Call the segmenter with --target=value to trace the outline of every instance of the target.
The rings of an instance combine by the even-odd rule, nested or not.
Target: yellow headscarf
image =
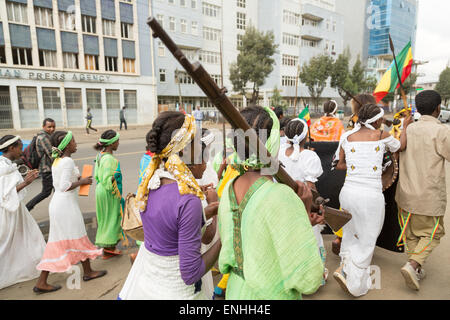
[[[155,154],[146,169],[141,183],[138,189],[136,197],[136,207],[141,212],[146,210],[149,190],[148,188],[149,182],[155,172],[161,165],[162,159],[167,158],[165,165],[165,169],[174,176],[178,184],[179,191],[181,195],[188,194],[192,194],[203,200],[204,198],[204,194],[198,184],[192,173],[184,162],[180,158],[177,154],[181,151],[192,141],[196,133],[195,118],[190,115],[186,115],[182,126],[169,143],[160,154]]]

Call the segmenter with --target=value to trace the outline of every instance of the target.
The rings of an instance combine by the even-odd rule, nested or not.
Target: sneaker
[[[333,276],[343,290],[350,295],[352,295],[351,294],[347,287],[346,281],[345,274],[343,270],[343,265],[341,265],[333,274]]]
[[[410,288],[418,291],[420,288],[419,282],[425,275],[425,273],[423,269],[419,271],[417,271],[413,268],[409,262],[408,262],[401,268],[401,272],[405,280],[406,285]]]

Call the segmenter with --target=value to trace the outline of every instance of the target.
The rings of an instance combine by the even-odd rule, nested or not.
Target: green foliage
[[[333,60],[329,56],[325,55],[322,55],[311,58],[308,64],[306,64],[302,67],[299,75],[300,79],[307,87],[317,111],[318,110],[319,100],[323,91],[326,86],[327,79],[330,77],[333,64]]]
[[[258,96],[260,87],[264,84],[266,79],[272,71],[275,61],[272,57],[275,53],[278,46],[275,43],[274,33],[270,31],[265,33],[258,31],[254,26],[249,26],[246,31],[242,39],[242,45],[238,48],[240,53],[237,57],[237,62],[230,64],[230,80],[233,85],[233,90],[244,95],[246,94],[247,85],[251,84],[253,88],[252,96],[250,103],[256,103]]]
[[[280,107],[284,109],[288,108],[286,103],[281,95],[281,91],[276,87],[275,86],[271,99],[271,106],[275,107]]]
[[[435,90],[441,95],[442,99],[444,102],[444,104],[447,104],[447,101],[450,100],[450,67],[447,67],[440,75],[438,84],[436,86]]]

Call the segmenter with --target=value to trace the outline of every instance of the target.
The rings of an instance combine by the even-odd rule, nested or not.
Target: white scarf
[[[308,133],[308,126],[306,122],[302,119],[297,118],[290,121],[298,121],[303,122],[304,125],[302,133],[299,135],[294,136],[292,139],[286,137],[286,140],[293,143],[293,145],[299,145],[306,137]]]

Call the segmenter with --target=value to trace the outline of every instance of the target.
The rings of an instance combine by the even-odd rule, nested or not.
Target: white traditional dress
[[[286,151],[291,145],[290,143],[286,143],[281,146],[279,154],[279,160],[285,167],[286,171],[295,181],[316,183],[323,172],[321,161],[317,154],[313,151],[306,149],[300,152],[300,145],[293,143],[294,151],[290,156],[286,156]],[[313,229],[318,245],[320,255],[324,264],[326,260],[326,251],[321,233],[325,226],[323,225],[314,225]]]
[[[10,286],[17,283],[34,279],[38,277],[40,273],[36,268],[44,251],[45,245],[45,240],[36,222],[22,202],[26,194],[25,188],[18,192],[16,190],[17,185],[24,181],[15,164],[5,157],[0,156],[0,193],[1,197],[0,206],[0,289]]]
[[[343,228],[343,235],[340,252],[341,262],[346,279],[347,287],[352,295],[359,296],[366,294],[371,287],[370,266],[376,243],[384,222],[385,210],[385,202],[382,190],[382,164],[384,152],[388,149],[392,152],[396,152],[400,147],[400,142],[391,136],[385,139],[376,141],[357,141],[351,142],[347,140],[348,134],[345,134],[341,140],[341,145],[345,153],[345,159],[347,167],[347,175],[339,197],[341,207],[352,214],[352,218]]]
[[[83,217],[78,204],[78,188],[68,191],[73,182],[78,181],[80,174],[72,158],[67,157],[55,159],[52,168],[53,184],[55,192],[50,202],[49,206],[50,228],[48,242],[42,259],[37,268],[41,270],[53,272],[65,272],[69,270],[71,266],[87,259],[94,259],[102,254],[102,250],[93,245],[87,236]]]

